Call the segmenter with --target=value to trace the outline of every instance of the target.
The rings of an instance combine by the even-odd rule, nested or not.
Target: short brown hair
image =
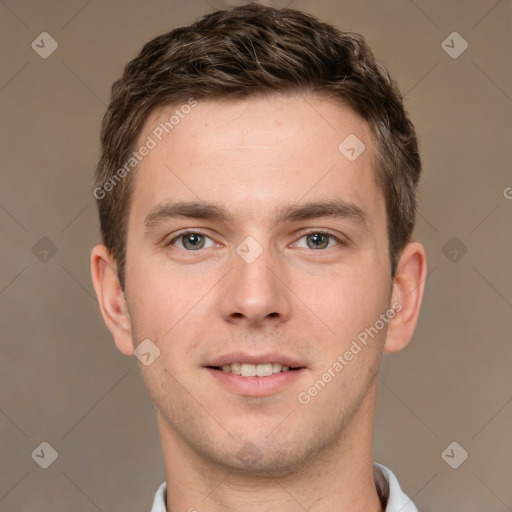
[[[189,26],[175,29],[148,42],[137,57],[126,65],[123,76],[113,84],[111,100],[103,120],[101,132],[101,154],[94,176],[95,196],[97,200],[102,238],[117,264],[118,275],[123,291],[125,286],[126,241],[129,210],[133,188],[133,173],[128,174],[105,193],[104,183],[111,183],[133,152],[142,128],[150,113],[159,107],[187,103],[190,99],[241,98],[264,94],[310,92],[328,97],[351,108],[368,122],[374,136],[377,158],[376,181],[383,192],[386,206],[391,275],[395,275],[399,255],[409,241],[415,222],[416,200],[415,193],[421,169],[421,165],[414,128],[405,112],[400,91],[385,69],[376,62],[372,52],[361,35],[349,32],[342,32],[306,13],[291,9],[276,9],[252,3],[247,5],[207,15]]]

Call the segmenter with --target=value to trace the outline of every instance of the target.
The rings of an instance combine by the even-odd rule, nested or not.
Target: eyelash
[[[312,230],[303,233],[297,240],[297,241],[307,236],[312,234],[316,234],[327,235],[330,239],[334,239],[340,246],[348,245],[348,243],[340,239],[332,233],[328,231],[322,230]],[[196,234],[210,239],[212,238],[198,230],[187,230],[178,234],[165,244],[167,246],[172,246],[179,239],[191,234]],[[327,249],[309,249],[315,251],[324,251]],[[196,252],[192,250],[183,249],[179,249],[188,252]],[[196,250],[201,252],[201,249]]]

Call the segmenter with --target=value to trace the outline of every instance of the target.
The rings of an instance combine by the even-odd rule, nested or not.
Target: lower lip
[[[271,395],[281,390],[296,380],[302,377],[306,369],[304,368],[282,372],[263,377],[244,377],[228,372],[211,368],[206,368],[212,376],[220,382],[223,386],[236,393],[241,395],[254,397]]]

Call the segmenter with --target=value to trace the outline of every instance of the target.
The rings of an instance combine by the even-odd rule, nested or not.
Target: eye
[[[306,239],[306,244],[305,248],[316,250],[329,248],[335,245],[343,244],[343,242],[330,233],[322,232],[318,231],[309,233],[301,237],[298,242],[296,242],[293,246],[304,247],[304,246],[297,245],[301,239]]]
[[[173,245],[177,247],[188,251],[192,251],[210,247],[213,247],[214,243],[211,238],[197,232],[189,231],[180,234],[171,240],[167,245]],[[210,245],[207,245],[207,240],[211,241]]]

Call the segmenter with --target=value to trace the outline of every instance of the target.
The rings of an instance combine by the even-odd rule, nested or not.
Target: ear
[[[384,353],[392,353],[400,351],[408,344],[412,337],[417,323],[423,295],[427,269],[425,250],[421,244],[414,242],[408,244],[402,251],[397,267],[397,271],[393,283],[392,300],[391,304],[396,314],[389,323],[384,348]]]
[[[111,257],[110,253],[106,246],[102,245],[96,245],[93,249],[91,255],[91,276],[103,318],[114,339],[117,348],[124,354],[129,355],[133,355],[134,349],[131,330],[131,323],[128,308],[122,288],[118,278],[117,270],[117,266]]]

